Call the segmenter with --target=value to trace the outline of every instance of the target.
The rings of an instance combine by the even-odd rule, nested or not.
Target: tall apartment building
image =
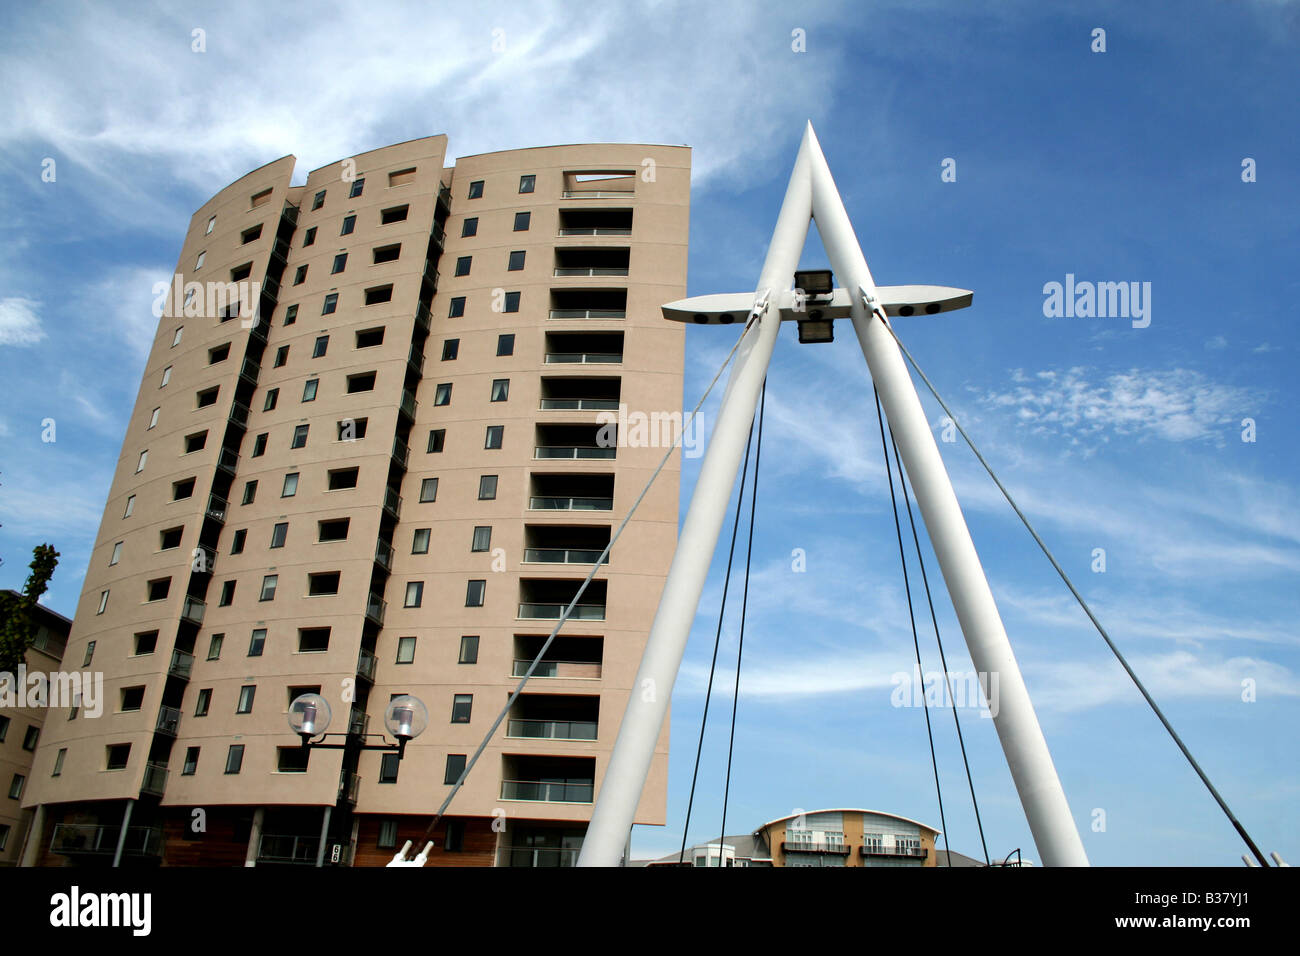
[[[21,807],[47,712],[48,686],[42,688],[42,697],[34,699],[28,692],[30,686],[25,679],[38,674],[47,677],[59,669],[72,622],[61,614],[38,604],[31,612],[36,628],[33,641],[25,656],[26,674],[8,675],[0,679],[3,688],[0,692],[0,785],[5,786],[5,797],[0,803],[0,867],[15,865],[19,860],[24,837],[28,830],[32,814]]]
[[[294,187],[291,155],[253,171],[217,194],[193,216],[128,428],[68,645],[68,665],[105,673],[104,716],[51,715],[23,800],[36,814],[25,862],[46,865],[384,864],[405,839],[421,840],[437,808],[665,451],[600,441],[598,415],[618,409],[668,411],[682,407],[683,327],[663,320],[658,306],[685,295],[690,149],[610,143],[512,150],[445,161],[445,135],[380,148],[316,170]],[[676,541],[679,463],[675,453],[433,834],[432,864],[525,865],[574,859],[612,747]],[[398,756],[356,746],[381,731],[388,700],[409,693],[428,706],[428,729]],[[305,751],[286,723],[289,701],[307,691],[326,696],[344,749]],[[636,822],[663,823],[666,797],[666,727]],[[240,301],[209,301],[213,288],[253,280]]]

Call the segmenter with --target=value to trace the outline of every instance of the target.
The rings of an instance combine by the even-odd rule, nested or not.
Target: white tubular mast
[[[917,395],[876,298],[876,287],[810,123],[806,129],[761,275],[755,304],[760,318],[747,328],[697,483],[630,698],[578,860],[578,866],[616,866],[622,856],[667,711],[669,699],[718,538],[781,321],[776,298],[791,285],[811,219],[815,219],[832,267],[851,294],[853,324],[895,437],[973,660],[980,675],[997,675],[995,725],[1040,857],[1047,866],[1087,866],[1087,858],[981,565]]]

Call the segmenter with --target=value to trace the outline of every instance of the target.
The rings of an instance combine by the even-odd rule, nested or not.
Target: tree
[[[34,549],[34,558],[30,565],[31,573],[28,577],[21,593],[0,591],[0,672],[16,674],[35,638],[37,627],[32,611],[45,591],[57,565],[59,554],[51,545],[41,544]]]

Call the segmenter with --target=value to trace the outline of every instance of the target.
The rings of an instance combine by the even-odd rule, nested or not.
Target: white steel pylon
[[[748,319],[638,671],[577,863],[581,866],[618,866],[626,845],[715,548],[782,320],[810,318],[791,285],[811,221],[815,221],[832,268],[844,284],[821,308],[823,319],[850,317],[902,457],[974,664],[981,675],[996,675],[999,697],[993,720],[1041,860],[1047,866],[1086,866],[1088,861],[999,614],[951,484],[904,361],[886,323],[890,314],[932,313],[968,306],[972,295],[965,290],[927,286],[876,287],[812,126],[805,130],[755,294],[702,296],[664,306],[665,317],[679,320],[728,323],[748,314]]]

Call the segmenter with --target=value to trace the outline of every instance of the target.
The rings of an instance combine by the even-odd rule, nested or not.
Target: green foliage
[[[34,549],[34,558],[30,565],[31,573],[25,583],[21,593],[0,592],[0,671],[16,674],[35,638],[37,627],[32,611],[45,591],[57,565],[59,554],[51,545],[41,544]]]

